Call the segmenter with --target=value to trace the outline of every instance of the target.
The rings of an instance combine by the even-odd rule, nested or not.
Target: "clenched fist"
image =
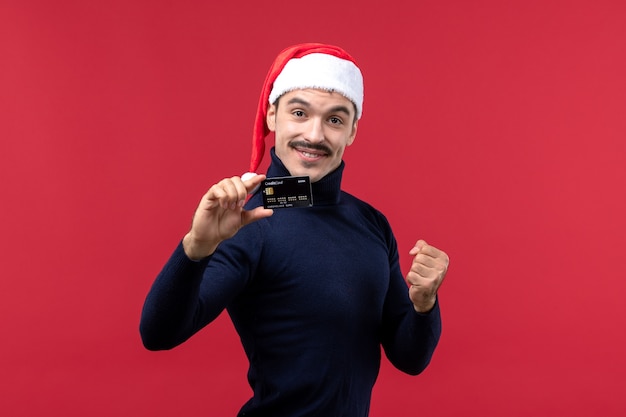
[[[435,304],[438,290],[444,279],[449,265],[449,259],[447,254],[422,240],[418,240],[415,245],[410,251],[409,254],[414,257],[412,263],[409,273],[407,275],[406,280],[409,285],[409,296],[414,305],[415,310],[420,313],[425,313],[431,310]]]

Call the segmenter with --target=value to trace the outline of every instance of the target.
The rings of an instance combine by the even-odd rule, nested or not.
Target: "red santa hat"
[[[318,43],[305,43],[292,46],[285,49],[277,56],[268,73],[261,92],[253,131],[252,152],[250,167],[250,173],[256,172],[265,152],[265,138],[270,132],[266,122],[268,108],[282,95],[292,90],[310,88],[316,88],[338,92],[353,102],[356,108],[356,116],[358,120],[362,116],[363,93],[363,80],[362,75],[352,56],[342,49],[336,46]]]

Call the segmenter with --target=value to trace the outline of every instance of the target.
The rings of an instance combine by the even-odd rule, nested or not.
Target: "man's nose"
[[[306,129],[304,133],[304,138],[308,141],[314,143],[322,142],[324,139],[323,125],[323,121],[319,118],[314,117],[309,120],[306,126]]]

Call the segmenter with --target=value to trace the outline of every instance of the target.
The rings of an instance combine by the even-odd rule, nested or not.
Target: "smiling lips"
[[[322,146],[303,146],[300,144],[292,144],[292,148],[297,152],[303,157],[308,160],[318,160],[330,154],[330,150],[329,150]]]
[[[308,159],[319,159],[324,156],[325,156],[325,153],[321,152],[311,152],[308,150],[296,149],[296,151],[300,153],[303,156]]]

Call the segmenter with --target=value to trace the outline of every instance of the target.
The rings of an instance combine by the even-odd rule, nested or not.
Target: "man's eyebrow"
[[[331,108],[329,112],[334,113],[342,112],[346,114],[346,116],[351,116],[351,114],[349,110],[346,106],[340,105]]]
[[[346,114],[346,116],[351,116],[350,109],[349,111],[348,107],[342,105],[338,105],[331,108],[328,112],[331,113],[336,113],[341,112]],[[301,105],[305,107],[311,107],[310,103],[305,100],[298,97],[292,97],[286,104],[290,105],[291,104],[297,104]]]
[[[310,103],[302,99],[297,97],[294,97],[290,99],[286,104],[298,104],[302,105],[306,107],[310,107]]]

